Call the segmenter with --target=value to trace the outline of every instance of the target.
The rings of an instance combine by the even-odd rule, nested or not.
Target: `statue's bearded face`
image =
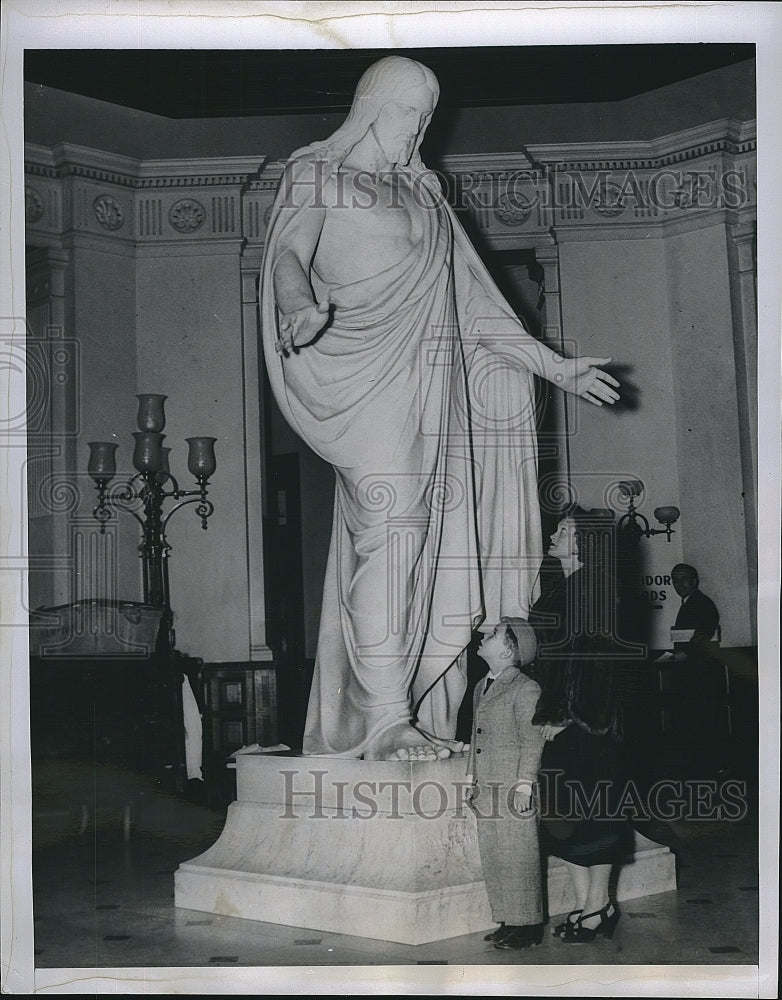
[[[401,92],[398,97],[383,106],[374,125],[375,132],[385,154],[391,163],[397,166],[404,166],[408,164],[425,129],[436,103],[434,93],[427,87],[423,86]]]

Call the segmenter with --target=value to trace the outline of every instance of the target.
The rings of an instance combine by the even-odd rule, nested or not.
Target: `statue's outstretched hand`
[[[620,398],[619,393],[615,391],[620,385],[613,377],[595,366],[610,363],[612,358],[583,357],[571,359],[563,359],[557,365],[557,371],[553,381],[566,391],[579,396],[599,406],[605,403],[613,404]]]
[[[305,347],[313,341],[324,327],[329,317],[331,304],[328,296],[324,301],[306,306],[283,315],[280,320],[279,335],[275,348],[278,354],[287,357],[291,351],[295,353],[301,348]]]

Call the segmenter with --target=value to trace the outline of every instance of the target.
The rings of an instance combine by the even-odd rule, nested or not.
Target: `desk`
[[[147,775],[160,780],[173,779],[178,759],[177,728],[173,723],[172,707],[159,660],[155,655],[149,657],[126,659],[114,657],[85,659],[61,657],[30,658],[31,753],[34,759],[64,759],[111,765],[126,771]]]
[[[172,648],[165,610],[136,602],[87,599],[69,604],[39,609],[30,616],[31,749],[34,758],[54,757],[103,764],[154,777],[181,793],[186,783],[181,689],[183,672],[189,675],[198,691],[197,671],[201,661],[184,656]]]
[[[33,797],[33,827],[36,844],[46,843],[47,831],[61,814],[65,825],[61,833],[84,831],[92,820],[96,827],[110,817],[121,822],[125,839],[129,837],[136,810],[150,793],[160,787],[174,794],[184,790],[186,777],[182,770],[181,728],[177,723],[158,655],[138,658],[103,658],[33,657],[30,664],[30,708]],[[176,658],[177,677],[184,659]]]
[[[723,769],[739,767],[748,777],[755,773],[757,760],[758,716],[757,651],[753,648],[729,648],[716,646],[712,657],[681,662],[671,661],[651,664],[657,675],[657,706],[660,735],[678,748],[679,759],[686,765],[703,771],[705,776]]]

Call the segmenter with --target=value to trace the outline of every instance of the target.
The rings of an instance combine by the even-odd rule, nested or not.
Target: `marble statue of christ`
[[[422,759],[446,756],[455,748],[456,717],[466,686],[466,649],[474,628],[494,626],[502,616],[524,617],[532,601],[542,549],[538,502],[533,374],[599,405],[617,400],[616,381],[597,367],[611,358],[564,359],[533,338],[503,299],[445,199],[438,181],[422,164],[418,149],[437,102],[440,87],[428,67],[393,55],[373,64],[360,79],[348,119],[330,138],[295,152],[287,163],[269,222],[262,275],[262,320],[265,356],[272,388],[283,415],[306,443],[334,467],[336,481],[332,535],[324,588],[317,652],[303,747],[304,753],[383,759]]]

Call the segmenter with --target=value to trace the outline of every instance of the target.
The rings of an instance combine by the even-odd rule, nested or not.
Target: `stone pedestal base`
[[[382,762],[319,757],[244,755],[237,758],[237,801],[230,806],[223,834],[207,852],[181,865],[175,875],[175,904],[184,908],[306,928],[416,945],[494,927],[482,877],[475,817],[463,803],[466,763],[463,756],[432,762]],[[637,835],[635,861],[621,869],[617,891],[618,900],[676,889],[674,858],[668,849]],[[553,915],[573,908],[565,865],[553,858],[548,871],[548,911]]]

